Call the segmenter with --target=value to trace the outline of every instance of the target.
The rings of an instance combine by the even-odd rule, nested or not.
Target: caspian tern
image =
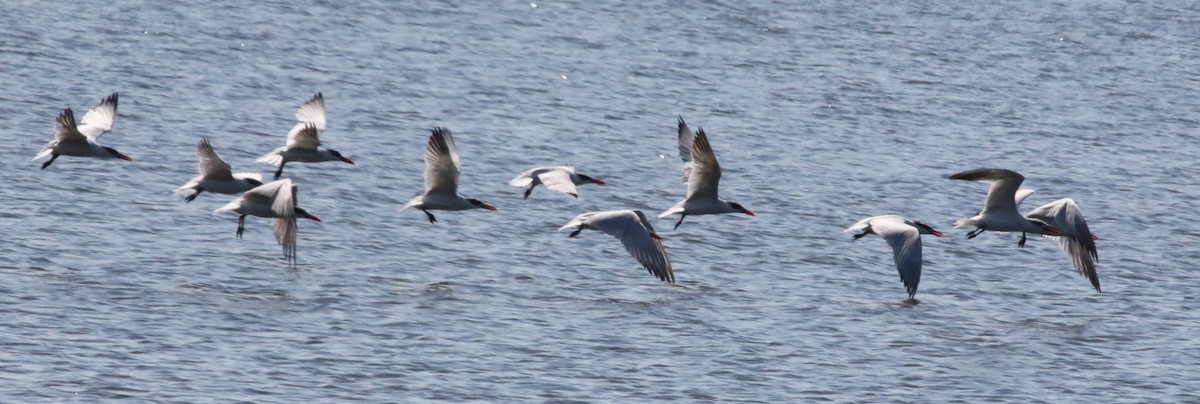
[[[585,229],[599,230],[620,240],[628,252],[646,269],[661,280],[674,285],[674,280],[671,266],[661,240],[643,213],[638,210],[617,210],[613,211],[590,212],[581,214],[559,229],[559,231],[574,230],[568,237],[574,237],[578,235]]]
[[[425,192],[409,201],[400,211],[412,207],[424,212],[431,223],[436,223],[436,218],[428,210],[436,210],[459,211],[478,208],[494,211],[498,209],[477,199],[465,198],[457,193],[457,181],[462,168],[454,141],[449,129],[435,126],[429,139],[425,153],[425,168],[424,172]]]
[[[737,203],[724,201],[718,198],[718,185],[721,174],[721,169],[704,131],[700,127],[694,134],[686,125],[681,116],[678,122],[678,138],[680,155],[683,162],[683,181],[688,187],[687,195],[685,199],[659,215],[659,219],[679,212],[681,216],[674,228],[678,228],[686,216],[729,213],[742,213],[752,216],[756,215]]]
[[[282,173],[284,165],[288,162],[301,162],[310,163],[330,161],[340,161],[354,165],[353,161],[343,156],[336,150],[323,148],[318,136],[326,130],[325,108],[322,93],[317,93],[298,109],[295,116],[299,122],[291,129],[288,135],[286,146],[278,148],[259,158],[255,161],[279,166],[273,177],[278,180]],[[314,126],[316,131],[305,131],[306,126]]]
[[[57,116],[55,127],[55,140],[51,142],[31,160],[35,161],[49,155],[51,158],[40,166],[44,170],[49,166],[61,155],[84,157],[93,157],[105,159],[117,158],[128,161],[133,160],[115,149],[98,144],[98,139],[104,134],[112,130],[118,102],[118,93],[113,93],[84,115],[82,125],[77,125],[72,111],[69,107]]]
[[[296,253],[297,216],[320,222],[321,220],[298,207],[297,190],[290,179],[284,179],[262,185],[245,192],[242,196],[215,210],[215,213],[232,212],[240,215],[236,236],[240,238],[244,230],[244,220],[247,215],[269,218],[274,218],[275,237],[283,248],[284,255],[291,264],[295,265]]]
[[[565,193],[578,198],[576,186],[589,183],[594,183],[600,185],[606,185],[605,181],[581,174],[576,174],[574,166],[566,165],[562,166],[534,168],[523,173],[510,181],[510,185],[517,187],[529,187],[524,193],[525,200],[529,197],[535,187],[540,184],[553,191]]]
[[[909,295],[909,299],[914,299],[920,281],[922,264],[922,243],[920,234],[931,234],[938,237],[943,237],[942,233],[920,222],[911,221],[899,215],[882,215],[863,219],[845,230],[845,232],[851,232],[862,231],[852,237],[856,240],[870,234],[877,234],[886,240],[893,250],[895,264],[901,279]]]
[[[185,198],[185,203],[193,200],[201,193],[206,191],[224,194],[238,194],[262,185],[261,173],[232,173],[230,165],[218,156],[207,139],[202,139],[196,149],[196,155],[199,160],[198,168],[199,174],[188,182],[174,191],[176,193],[195,192]]]
[[[1033,190],[1018,190],[1025,177],[1012,170],[987,168],[964,171],[950,176],[949,179],[992,182],[983,210],[977,216],[956,220],[955,227],[972,226],[977,228],[966,236],[971,239],[985,231],[1034,233],[1058,239],[1060,246],[1071,259],[1074,267],[1078,273],[1087,278],[1099,293],[1101,289],[1095,265],[1098,256],[1095,242],[1097,238],[1090,231],[1077,204],[1070,198],[1061,199],[1042,206],[1023,216],[1018,212],[1018,204]],[[1018,246],[1024,246],[1025,238],[1023,234]]]

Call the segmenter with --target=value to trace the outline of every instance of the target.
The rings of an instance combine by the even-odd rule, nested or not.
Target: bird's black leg
[[[857,240],[869,234],[866,232],[864,232],[860,234],[856,234],[853,236],[853,240]]]
[[[52,155],[51,159],[42,164],[41,169],[43,170],[45,169],[53,163],[59,156],[59,154],[52,154]]]
[[[427,216],[431,224],[432,223],[436,223],[436,219],[433,214],[432,214],[426,210],[423,210],[423,211]]]
[[[580,226],[577,230],[569,234],[569,237],[575,237],[581,233],[583,229],[583,226]]]
[[[536,185],[533,185],[524,192],[524,199],[528,199]]]
[[[1018,243],[1018,246],[1023,248],[1026,242],[1026,233],[1023,232],[1021,237]]]
[[[274,175],[274,178],[277,179],[281,176],[285,163],[286,165],[286,160],[281,160],[279,168],[277,170]]]
[[[239,223],[236,235],[239,238],[241,238],[244,230],[244,220],[246,216],[247,215],[241,215],[239,218]]]
[[[979,235],[980,234],[985,231],[985,228],[981,227],[974,230],[972,231],[967,234],[967,239],[972,239]]]
[[[674,229],[676,229],[679,227],[686,216],[686,213],[682,213],[684,214],[681,214],[681,217],[677,223],[675,224]]]
[[[198,195],[204,191],[202,187],[197,187],[195,193],[185,198],[185,203],[187,203],[193,201]]]

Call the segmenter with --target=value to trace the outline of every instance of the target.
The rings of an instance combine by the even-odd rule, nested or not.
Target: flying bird
[[[477,199],[463,197],[457,193],[457,184],[459,175],[461,171],[461,165],[454,141],[449,129],[442,127],[434,127],[428,142],[425,153],[425,167],[424,174],[425,190],[423,194],[412,199],[400,209],[402,211],[410,207],[418,209],[424,212],[431,223],[436,223],[436,218],[429,210],[459,211],[473,209],[484,209],[494,211],[498,209]]]
[[[296,252],[297,218],[301,217],[320,222],[321,220],[298,206],[297,195],[297,189],[290,179],[283,179],[262,185],[245,192],[242,196],[215,210],[215,213],[232,212],[240,215],[236,234],[240,239],[244,230],[244,220],[247,215],[274,219],[274,233],[277,240],[283,248],[284,255],[290,264],[295,265],[296,259]]]
[[[289,132],[286,145],[272,151],[255,161],[279,166],[273,177],[277,179],[281,176],[284,166],[288,162],[297,162],[312,163],[330,161],[341,161],[353,165],[354,162],[337,151],[323,147],[318,136],[325,131],[326,127],[325,107],[322,93],[317,93],[299,108],[295,115],[298,122]],[[311,126],[316,130],[305,130]]]
[[[688,187],[686,198],[658,216],[662,218],[677,213],[681,215],[674,228],[678,228],[686,216],[729,213],[742,213],[752,216],[756,215],[738,203],[718,199],[718,185],[721,174],[721,168],[703,129],[699,128],[693,134],[681,116],[678,122],[678,138],[680,155],[683,162],[683,181]]]
[[[194,192],[185,198],[185,203],[193,200],[201,193],[206,191],[224,194],[238,194],[263,185],[260,173],[232,173],[230,165],[219,157],[207,139],[202,139],[195,150],[199,161],[198,168],[199,175],[195,176],[185,184],[174,191],[176,193]]]
[[[1024,233],[1040,234],[1059,241],[1060,246],[1068,256],[1077,272],[1088,279],[1098,293],[1101,289],[1095,265],[1098,255],[1095,242],[1098,238],[1091,233],[1081,211],[1075,201],[1069,198],[1060,199],[1037,208],[1026,215],[1020,215],[1017,205],[1030,194],[1031,190],[1018,190],[1025,177],[1013,170],[980,168],[961,172],[947,177],[955,180],[992,181],[984,207],[977,215],[956,221],[955,227],[972,226],[977,227],[966,236],[971,239],[986,231],[1009,232],[1023,232],[1019,245],[1024,247],[1025,239]]]
[[[942,233],[923,223],[912,221],[898,215],[882,215],[863,219],[846,229],[847,233],[861,231],[853,236],[854,241],[869,234],[877,234],[884,238],[892,248],[896,267],[910,299],[914,299],[920,281],[922,264],[922,243],[920,234],[929,234],[939,237],[944,237]]]
[[[534,168],[523,173],[510,181],[510,185],[517,187],[528,187],[524,193],[524,198],[528,199],[534,188],[539,185],[543,185],[550,190],[568,194],[574,197],[579,197],[575,186],[590,183],[601,185],[606,185],[605,181],[585,175],[576,173],[574,166],[565,165],[563,166]]]
[[[67,108],[57,116],[55,127],[55,140],[51,142],[31,160],[35,161],[46,156],[52,157],[40,166],[44,170],[49,166],[61,155],[109,159],[116,158],[132,162],[131,158],[110,147],[104,146],[98,143],[98,139],[104,134],[112,130],[118,103],[118,93],[113,93],[84,115],[82,125],[77,125],[71,108]]]
[[[616,210],[612,211],[590,212],[581,214],[559,229],[560,231],[573,230],[569,237],[574,237],[578,235],[585,229],[599,230],[620,240],[630,254],[646,269],[661,280],[674,285],[674,279],[672,269],[660,237],[656,233],[644,214],[638,210]]]

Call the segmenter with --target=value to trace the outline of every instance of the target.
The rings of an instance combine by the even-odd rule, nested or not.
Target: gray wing
[[[514,178],[509,182],[510,185],[516,187],[525,187],[530,185],[533,181],[536,174],[543,170],[547,170],[549,168],[542,167],[538,167],[526,171],[520,174]]]
[[[988,169],[984,168],[965,171],[949,176],[948,179],[976,181],[992,181],[988,194],[983,212],[1017,211],[1016,193],[1024,179],[1022,175],[1014,171],[1005,169]]]
[[[301,106],[297,111],[295,117],[301,123],[312,123],[320,133],[326,130],[326,122],[325,107],[322,93],[318,92]]]
[[[199,160],[199,165],[198,170],[201,175],[212,178],[232,178],[231,166],[218,156],[213,148],[207,139],[203,139],[198,145],[196,150],[196,154]]]
[[[635,210],[624,210],[622,211],[596,212],[583,220],[585,226],[598,230],[617,238],[624,246],[629,254],[635,258],[644,268],[661,280],[674,284],[673,271],[661,241],[651,236],[654,232],[644,214]]]
[[[114,93],[100,102],[97,106],[87,112],[84,116],[78,130],[89,139],[95,141],[102,135],[112,130],[114,125],[118,101],[118,94]]]
[[[920,281],[922,263],[922,245],[919,231],[916,227],[906,224],[903,218],[895,217],[884,217],[870,222],[871,228],[888,242],[893,250],[895,264],[901,279],[911,299],[915,295]]]
[[[290,179],[275,181],[279,183],[271,210],[278,216],[274,220],[274,233],[277,240],[282,247],[284,255],[290,264],[294,264],[296,257],[296,242],[297,226],[295,212],[297,187],[293,185]]]
[[[698,129],[695,135],[691,154],[692,158],[689,177],[687,198],[700,197],[717,197],[721,170],[714,153],[703,129]]]
[[[689,128],[681,116],[678,118],[678,126],[677,130],[678,138],[678,146],[680,157],[683,162],[682,173],[682,182],[686,184],[689,182],[690,175],[692,171],[692,148],[694,143],[695,135],[693,131]]]
[[[1062,236],[1046,236],[1057,239],[1062,250],[1071,258],[1074,267],[1078,273],[1087,278],[1099,293],[1101,289],[1095,263],[1098,258],[1098,254],[1094,239],[1078,205],[1071,198],[1064,198],[1041,206],[1030,212],[1026,217],[1042,220],[1060,229]]]
[[[1016,191],[1015,196],[1014,204],[1019,208],[1022,202],[1035,192],[1035,190],[1026,188],[1021,188]]]
[[[553,191],[569,194],[573,196],[578,197],[576,186],[572,179],[572,172],[565,168],[561,167],[550,169],[538,174],[538,178],[544,186]]]
[[[317,149],[321,144],[319,137],[320,130],[315,124],[307,122],[301,122],[296,124],[289,133],[286,145],[287,149]]]
[[[55,125],[56,141],[61,142],[79,142],[86,143],[88,139],[84,134],[79,131],[72,110],[68,107],[57,116]]]
[[[426,194],[437,193],[445,193],[451,195],[457,195],[457,181],[462,168],[453,138],[449,129],[442,127],[435,127],[429,139],[425,154],[425,167],[424,176],[426,187]]]

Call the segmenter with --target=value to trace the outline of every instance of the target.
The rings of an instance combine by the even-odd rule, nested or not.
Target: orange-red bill
[[[592,182],[599,185],[607,185],[606,182],[600,179],[593,179]]]
[[[930,229],[931,234],[937,237],[942,237],[945,235],[941,232],[936,230]]]
[[[345,157],[339,157],[340,160],[346,163],[348,163],[354,165],[355,163],[351,160]]]
[[[487,204],[483,204],[481,207],[484,209],[486,209],[492,211],[497,211],[499,210],[495,207],[491,205]]]
[[[304,213],[303,216],[304,217],[311,220],[318,222],[321,222],[321,220],[317,217],[313,215],[306,213]]]
[[[652,232],[648,235],[653,238],[658,240],[662,240],[662,237],[657,234],[658,233]]]

